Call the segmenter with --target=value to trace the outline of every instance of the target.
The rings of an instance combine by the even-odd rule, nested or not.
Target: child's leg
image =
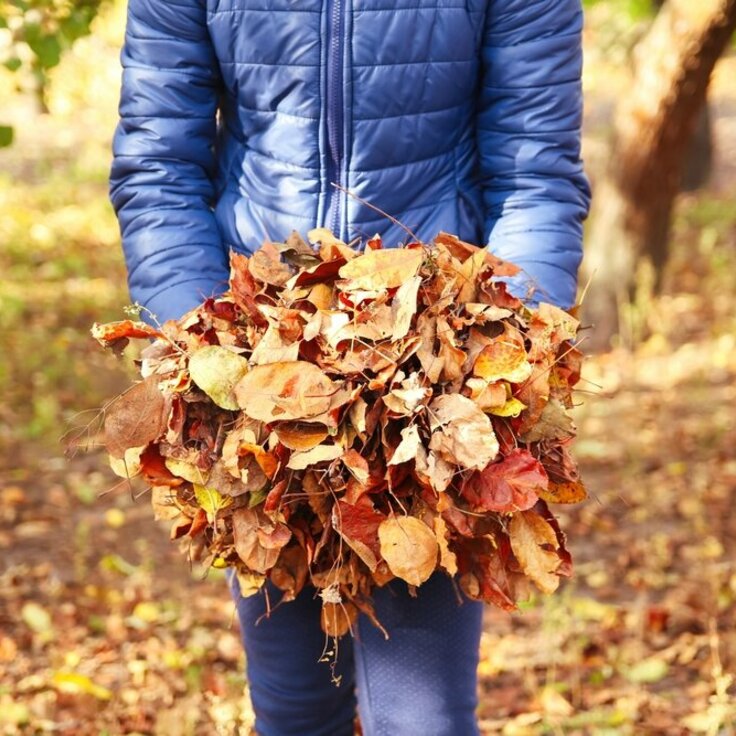
[[[359,620],[358,635],[354,642],[359,710],[365,736],[475,736],[479,734],[475,714],[477,703],[477,670],[483,605],[466,599],[460,605],[451,579],[442,573],[437,573],[418,589],[418,598],[411,598],[403,582],[395,581],[374,592],[376,614],[391,636],[388,641],[363,615]]]
[[[340,639],[336,674],[342,676],[339,687],[332,683],[330,665],[319,661],[326,638],[320,628],[321,599],[313,597],[314,589],[309,586],[294,601],[282,604],[270,616],[257,622],[266,611],[266,599],[261,593],[245,598],[240,597],[235,576],[231,576],[231,586],[236,602],[246,656],[246,672],[259,736],[352,736],[355,713],[353,645],[349,635]],[[272,606],[279,601],[281,593],[269,584],[268,590]]]

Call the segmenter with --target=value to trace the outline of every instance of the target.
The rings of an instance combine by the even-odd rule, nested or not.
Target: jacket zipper
[[[332,186],[333,181],[341,185],[342,174],[344,122],[343,86],[344,0],[327,0],[327,43],[328,47],[326,65],[326,102],[327,112],[326,119],[327,139],[329,154],[328,164],[326,169],[327,181],[325,212],[326,223],[337,237],[341,237],[341,191]]]

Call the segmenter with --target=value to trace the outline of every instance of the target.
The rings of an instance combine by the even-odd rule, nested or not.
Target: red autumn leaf
[[[380,556],[380,547],[378,537],[378,529],[380,525],[387,517],[374,509],[373,504],[366,496],[361,496],[354,506],[340,499],[333,509],[333,527],[367,566],[371,570],[375,570]]]
[[[259,327],[266,327],[269,323],[258,308],[255,297],[258,292],[258,287],[248,268],[249,257],[231,250],[230,257],[230,265],[231,269],[230,280],[230,290],[237,306]]]
[[[538,491],[547,489],[548,478],[543,466],[525,449],[517,448],[500,462],[490,464],[483,470],[472,474],[462,489],[462,494],[476,510],[503,512],[512,512],[531,508],[538,500]]]
[[[146,482],[151,485],[157,486],[179,487],[185,483],[184,479],[173,475],[167,467],[165,463],[165,459],[160,455],[158,446],[154,445],[149,445],[142,453],[140,457],[141,471],[143,477]]]

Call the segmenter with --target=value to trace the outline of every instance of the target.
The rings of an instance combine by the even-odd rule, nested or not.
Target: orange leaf
[[[93,337],[105,347],[116,341],[123,339],[148,338],[155,338],[162,337],[162,333],[157,329],[141,321],[124,320],[103,324],[94,323],[91,329],[91,333]]]
[[[244,413],[254,419],[266,422],[278,420],[296,420],[312,418],[329,410],[333,394],[339,389],[339,384],[333,382],[314,364],[304,361],[290,361],[256,366],[235,385],[235,393],[238,404]]]
[[[378,528],[381,555],[388,565],[391,572],[411,585],[419,585],[427,580],[435,570],[439,551],[439,547],[436,537],[426,524],[411,515],[385,519]]]
[[[559,584],[559,576],[554,572],[559,568],[561,561],[556,551],[549,551],[548,546],[557,551],[559,545],[555,531],[549,523],[534,511],[520,511],[513,515],[509,524],[509,536],[512,549],[523,570],[539,589],[548,594],[554,592]]]

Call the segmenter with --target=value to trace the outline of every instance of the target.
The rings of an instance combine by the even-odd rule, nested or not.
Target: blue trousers
[[[483,604],[463,598],[461,603],[451,580],[443,573],[437,573],[418,589],[418,598],[411,598],[403,581],[395,580],[374,592],[374,605],[379,620],[389,633],[389,640],[361,613],[353,637],[348,634],[340,640],[334,675],[339,676],[339,685],[334,684],[330,664],[319,661],[326,642],[319,623],[321,602],[309,585],[293,602],[281,604],[266,619],[266,599],[262,594],[241,598],[235,576],[228,576],[236,604],[246,656],[247,677],[259,736],[352,736],[356,704],[365,736],[476,736],[477,672]],[[279,600],[281,593],[271,586],[268,591],[272,605]]]

